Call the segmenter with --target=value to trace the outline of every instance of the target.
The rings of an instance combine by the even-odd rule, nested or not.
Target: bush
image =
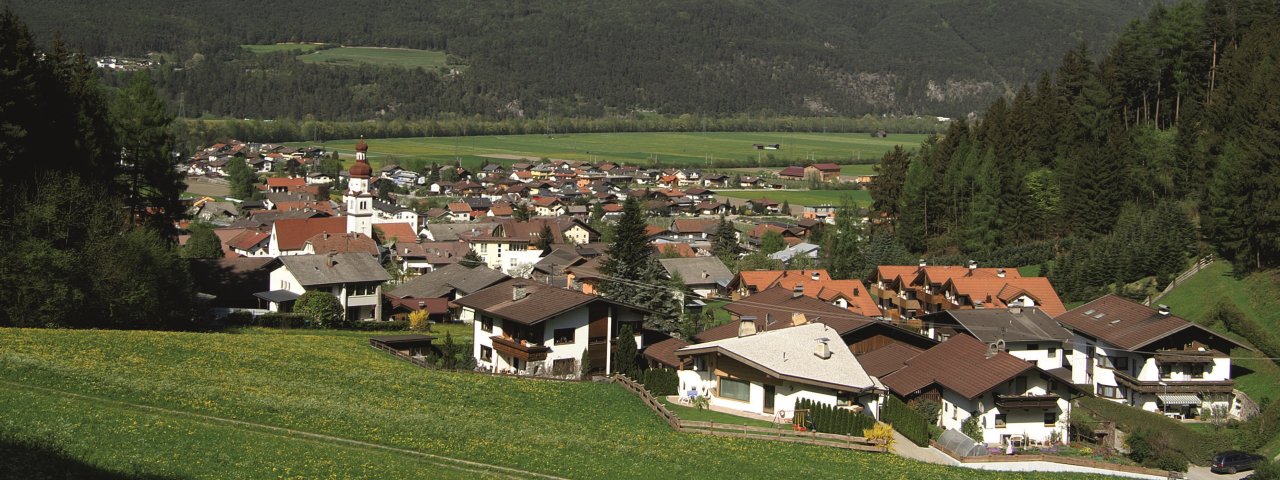
[[[430,331],[430,325],[428,320],[429,316],[428,312],[424,310],[413,311],[408,315],[409,329],[416,331]]]
[[[305,316],[312,326],[330,328],[340,326],[346,323],[345,311],[337,298],[331,294],[319,291],[307,291],[296,300],[294,307],[294,312]]]
[[[848,410],[837,408],[833,405],[817,402],[807,399],[800,399],[795,406],[795,410],[808,410],[807,422],[805,426],[819,432],[846,435],[857,435],[864,430],[874,427],[876,421],[872,417]]]
[[[931,424],[918,412],[896,397],[889,396],[881,410],[881,421],[891,424],[897,431],[917,445],[922,447],[929,445],[930,435],[929,428]]]
[[[1232,439],[1227,431],[1207,432],[1193,430],[1180,422],[1163,416],[1104,399],[1085,397],[1077,400],[1077,405],[1091,412],[1101,420],[1114,421],[1119,429],[1129,433],[1143,430],[1162,433],[1161,440],[1167,443],[1170,449],[1179,453],[1190,462],[1203,465],[1209,462],[1216,450],[1220,450],[1233,444]],[[1224,448],[1206,448],[1205,445],[1216,445]]]
[[[1138,429],[1129,433],[1125,440],[1130,452],[1129,457],[1143,466],[1167,470],[1183,472],[1187,470],[1188,464],[1187,458],[1173,448],[1170,434],[1166,432],[1143,429]]]
[[[337,327],[341,329],[360,331],[407,330],[410,325],[409,321],[361,321],[351,323]]]
[[[1210,317],[1210,323],[1222,322],[1228,330],[1243,337],[1269,358],[1280,358],[1280,341],[1272,333],[1244,314],[1230,301],[1223,299],[1217,305]]]
[[[301,328],[309,325],[308,318],[302,314],[292,313],[271,312],[254,317],[251,325],[272,328]]]
[[[961,432],[970,438],[978,442],[983,442],[983,431],[978,422],[979,418],[978,416],[971,416],[963,422],[961,428]]]
[[[863,430],[863,436],[870,441],[879,441],[883,443],[887,451],[892,451],[895,439],[894,434],[894,430],[891,425],[883,423],[876,423],[873,427]]]
[[[677,374],[675,370],[667,368],[661,368],[659,369],[651,369],[643,371],[640,375],[640,383],[644,385],[653,395],[658,396],[674,395],[678,393],[678,387],[679,383]]]

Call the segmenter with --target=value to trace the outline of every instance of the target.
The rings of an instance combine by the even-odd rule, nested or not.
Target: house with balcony
[[[291,255],[278,257],[273,262],[274,268],[269,275],[269,290],[254,295],[268,302],[270,311],[288,311],[294,301],[307,291],[321,291],[334,295],[345,310],[347,321],[382,320],[382,284],[391,278],[375,257],[365,253],[334,253],[317,255]]]
[[[920,316],[945,310],[966,309],[1003,308],[1015,305],[1039,307],[1052,317],[1066,310],[1048,280],[1042,277],[1022,277],[1016,269],[980,267],[973,260],[966,266],[930,266],[922,260],[918,266],[878,266],[866,283],[884,318],[923,329],[923,324],[917,320]]]
[[[453,301],[462,308],[462,316],[473,318],[474,337],[473,354],[478,367],[492,371],[543,376],[576,377],[581,373],[584,354],[589,360],[591,372],[612,373],[611,362],[618,334],[623,325],[632,325],[638,350],[645,348],[642,326],[646,311],[597,296],[551,286],[524,279],[509,279]]]
[[[1056,319],[1074,332],[1073,345],[1069,358],[1073,382],[1089,387],[1096,396],[1179,419],[1194,419],[1212,416],[1239,416],[1241,405],[1235,400],[1230,351],[1234,348],[1248,348],[1240,343],[1176,316],[1166,307],[1152,308],[1115,295],[1107,295],[1068,311]]]
[[[938,427],[960,431],[965,421],[976,416],[983,437],[973,439],[988,445],[1038,445],[1065,444],[1069,442],[1068,430],[1072,398],[1081,391],[1067,379],[1060,378],[1033,364],[981,341],[969,335],[955,335],[945,341],[902,362],[902,366],[879,378],[891,392],[904,400],[930,400],[942,405],[938,420]],[[874,352],[861,357],[881,371],[881,366],[873,357],[882,356]]]
[[[674,350],[682,368],[677,372],[680,392],[695,391],[708,397],[711,405],[764,415],[782,414],[782,418],[790,418],[798,400],[805,399],[859,411],[877,418],[885,390],[880,381],[865,372],[851,352],[840,344],[838,331],[823,323],[807,323],[783,329],[756,332],[751,323],[744,323],[737,336],[687,346]]]

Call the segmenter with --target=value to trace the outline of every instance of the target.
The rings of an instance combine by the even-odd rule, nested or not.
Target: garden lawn
[[[917,463],[893,456],[810,446],[684,434],[672,430],[629,392],[617,385],[543,381],[424,370],[370,348],[364,336],[257,330],[241,333],[197,333],[0,329],[0,381],[307,431],[433,454],[576,478],[788,478],[910,478],[971,479],[1021,477]],[[0,391],[3,430],[11,437],[46,440],[74,457],[106,470],[186,477],[356,477],[431,478],[452,475],[436,465],[391,460],[368,452],[359,458],[338,451],[270,438],[240,429],[227,429],[131,407],[67,400],[5,385]],[[196,463],[196,455],[218,462],[244,461],[242,470],[232,463],[210,466]],[[1032,475],[1028,478],[1073,478],[1058,474]]]
[[[854,203],[860,206],[870,205],[872,201],[869,192],[865,190],[717,190],[718,196],[730,197],[744,199],[757,199],[764,198],[781,203],[785,201],[793,205],[815,206],[820,205],[840,205],[843,198],[847,196],[852,199]]]
[[[370,161],[377,167],[393,162],[407,168],[418,168],[432,162],[451,163],[460,157],[465,167],[474,167],[485,161],[506,164],[515,163],[511,156],[589,161],[610,161],[641,165],[659,165],[716,168],[715,160],[754,161],[765,155],[808,163],[811,153],[814,161],[832,160],[847,161],[879,157],[898,144],[914,150],[925,139],[925,135],[903,134],[890,139],[878,139],[859,133],[700,132],[625,132],[540,135],[501,135],[454,137],[417,137],[368,140]],[[355,139],[327,141],[323,146],[330,151],[354,156]],[[774,151],[755,151],[753,143],[783,143],[783,149]],[[304,59],[334,50],[326,50],[298,58]],[[292,143],[301,146],[310,143]]]
[[[735,425],[742,425],[759,427],[774,428],[775,425],[769,421],[747,418],[706,409],[701,410],[693,407],[678,405],[663,398],[658,400],[663,403],[669,410],[677,415],[681,420],[698,421],[703,421]],[[790,423],[783,426],[790,430]]]

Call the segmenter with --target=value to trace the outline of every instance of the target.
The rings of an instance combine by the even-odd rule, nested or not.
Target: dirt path
[[[16,388],[117,405],[191,419],[201,422],[228,425],[240,429],[274,434],[284,437],[302,438],[346,447],[367,448],[417,457],[426,463],[441,467],[470,472],[485,475],[493,475],[516,479],[537,478],[556,480],[566,480],[559,477],[513,468],[393,447],[357,440],[246,421],[170,409],[63,391],[55,389],[0,380],[0,384]]]

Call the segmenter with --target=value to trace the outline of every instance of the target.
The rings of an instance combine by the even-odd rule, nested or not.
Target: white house
[[[638,350],[645,347],[640,331],[645,312],[598,296],[585,294],[523,279],[510,279],[455,300],[462,308],[461,319],[473,319],[474,336],[473,355],[479,367],[493,371],[546,376],[578,376],[582,369],[581,360],[586,356],[589,360],[589,371],[612,374],[612,358],[618,333],[624,324],[632,325]]]
[[[1039,308],[1014,306],[1009,308],[970,309],[946,310],[920,317],[924,323],[925,335],[940,342],[958,334],[967,334],[988,345],[999,343],[1001,350],[1064,378],[1070,378],[1072,373],[1064,368],[1064,360],[1070,351],[1073,334]]]
[[[790,418],[799,399],[806,398],[819,403],[841,406],[877,417],[885,390],[880,381],[866,373],[849,349],[843,344],[837,331],[823,323],[806,323],[798,326],[757,333],[754,321],[740,322],[740,336],[686,346],[675,351],[685,366],[678,371],[679,392],[683,395],[690,390],[709,397],[712,405],[765,415],[779,415],[784,418]]]
[[[291,303],[307,291],[322,291],[334,295],[345,309],[347,320],[382,320],[382,284],[391,278],[374,257],[364,253],[341,253],[339,254],[282,256],[276,259],[279,266],[269,274],[269,290],[255,295],[269,302],[270,311],[286,310]]]
[[[977,418],[977,424],[982,430],[982,438],[973,439],[991,446],[1011,443],[1045,445],[1069,443],[1068,430],[1072,395],[1080,391],[1068,379],[1057,377],[1030,363],[1006,352],[992,349],[986,344],[968,335],[957,335],[911,358],[903,360],[904,366],[880,378],[885,386],[896,395],[908,401],[917,399],[934,401],[941,405],[938,426],[963,432],[963,424],[971,418]],[[875,356],[878,350],[865,356]]]
[[[1069,358],[1074,383],[1090,386],[1097,396],[1176,418],[1191,419],[1216,415],[1239,416],[1240,404],[1234,399],[1230,352],[1232,348],[1248,348],[1233,340],[1171,314],[1167,307],[1154,309],[1114,295],[1107,295],[1065,313],[1056,319],[1074,331],[1074,339]]]

